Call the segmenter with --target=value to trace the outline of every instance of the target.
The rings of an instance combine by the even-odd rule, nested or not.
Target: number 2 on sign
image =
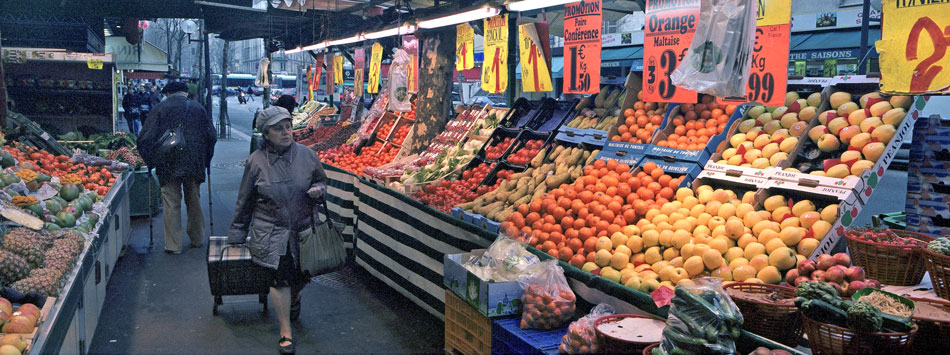
[[[933,79],[942,71],[943,67],[935,64],[946,55],[947,49],[950,44],[950,25],[942,32],[938,25],[929,17],[920,17],[916,22],[912,28],[908,37],[905,55],[906,60],[911,61],[917,59],[918,51],[918,44],[923,31],[926,30],[934,46],[934,52],[928,57],[920,62],[916,67],[910,82],[910,87],[911,91],[918,92],[928,91]]]

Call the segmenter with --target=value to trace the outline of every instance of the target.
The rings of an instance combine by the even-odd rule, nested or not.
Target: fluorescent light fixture
[[[326,45],[327,47],[340,45],[349,44],[362,41],[365,39],[361,34],[358,34],[351,37],[336,40],[327,42]]]
[[[579,0],[521,0],[523,1],[509,2],[505,5],[509,11],[521,12],[526,11],[534,10],[542,8],[552,7],[575,2]]]
[[[303,50],[300,46],[296,47],[297,48],[286,50],[283,52],[286,54],[292,54],[302,52]]]
[[[393,36],[411,34],[415,32],[416,26],[408,23],[401,26],[363,34],[366,39],[375,39]]]
[[[418,27],[424,29],[429,29],[450,26],[486,18],[499,15],[501,13],[501,9],[491,6],[484,6],[478,8],[450,15],[429,19],[417,21]]]

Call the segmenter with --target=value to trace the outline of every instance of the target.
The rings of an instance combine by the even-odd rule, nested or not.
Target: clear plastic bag
[[[410,59],[407,53],[401,49],[396,49],[393,58],[393,63],[391,67],[389,78],[389,85],[391,96],[389,103],[389,109],[398,112],[407,112],[412,110],[408,89],[408,74]]]
[[[552,259],[540,263],[536,266],[537,270],[533,276],[518,280],[523,289],[522,303],[523,307],[522,319],[520,325],[521,329],[528,329],[549,330],[559,328],[574,316],[576,297],[570,288],[563,273],[563,269],[558,264],[558,260]]]
[[[603,352],[599,345],[594,324],[596,320],[605,315],[611,315],[615,313],[614,308],[608,304],[599,304],[593,308],[589,314],[570,324],[568,328],[568,332],[562,338],[562,342],[558,349],[561,354],[575,354],[598,353]]]
[[[736,305],[724,291],[719,278],[704,277],[693,280],[696,285],[684,286],[677,286],[659,348],[665,353],[670,353],[676,348],[699,354],[736,354],[736,341],[740,336],[743,317]]]
[[[479,257],[473,257],[462,265],[481,279],[499,282],[510,282],[517,281],[522,278],[532,276],[533,267],[541,262],[534,254],[529,252],[523,244],[504,235],[499,235],[495,242]]]
[[[712,0],[702,2],[701,13],[692,42],[682,61],[670,76],[672,83],[678,87],[719,97],[740,96],[746,95],[746,86],[751,65],[751,56],[756,27],[756,19],[757,1],[749,0]]]

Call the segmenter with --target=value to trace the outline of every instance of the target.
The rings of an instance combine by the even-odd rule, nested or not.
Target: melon
[[[71,184],[64,184],[59,192],[59,196],[66,201],[71,201],[76,200],[79,196],[80,192],[79,188],[75,185]]]
[[[72,214],[66,211],[62,211],[56,215],[56,220],[57,218],[56,224],[63,228],[69,228],[75,226],[76,222],[76,217]]]
[[[9,152],[5,151],[3,151],[0,155],[0,165],[4,168],[10,167],[15,165],[16,161]]]
[[[46,222],[44,228],[49,231],[53,231],[60,230],[61,228],[59,225],[53,222],[48,222],[47,224]]]
[[[63,205],[54,199],[50,199],[45,201],[45,205],[46,209],[50,211],[54,215],[58,213],[63,209]]]

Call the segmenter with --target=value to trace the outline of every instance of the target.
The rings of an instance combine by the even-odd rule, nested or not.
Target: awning
[[[167,55],[163,50],[146,41],[143,41],[135,45],[129,44],[123,36],[110,36],[106,38],[105,52],[113,54],[115,60],[117,69],[122,70],[150,71],[155,72],[167,72],[169,69]]]
[[[842,59],[846,58],[861,59],[864,55],[860,51],[861,30],[843,30],[793,34],[790,43],[790,60],[809,60]],[[870,29],[868,35],[868,41],[870,53],[870,57],[877,57],[878,54],[874,46],[874,42],[881,39],[881,29]]]

